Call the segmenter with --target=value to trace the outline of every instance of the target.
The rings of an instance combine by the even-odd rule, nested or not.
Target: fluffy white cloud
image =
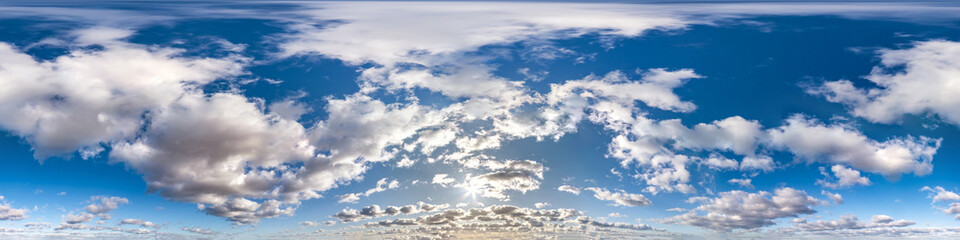
[[[508,190],[517,191],[524,193],[528,191],[539,189],[540,181],[543,177],[544,168],[542,164],[528,160],[519,161],[513,160],[503,161],[487,160],[483,166],[494,171],[476,176],[469,176],[463,184],[456,185],[472,192],[479,193],[481,196],[495,198],[509,202],[509,196],[503,193]]]
[[[673,89],[682,86],[688,79],[703,78],[690,69],[683,69],[672,71],[660,68],[657,68],[642,72],[643,76],[640,81],[630,81],[624,73],[617,71],[611,72],[602,77],[592,75],[580,80],[573,80],[560,84],[552,84],[550,94],[546,97],[549,104],[556,105],[561,102],[574,101],[580,101],[587,98],[598,98],[610,100],[626,106],[632,106],[637,101],[642,102],[648,106],[665,110],[684,112],[691,112],[697,107],[692,103],[681,100],[677,95],[673,93]]]
[[[942,209],[943,212],[949,214],[954,214],[956,219],[960,220],[960,203],[954,202],[952,203],[950,203],[948,208],[946,208]]]
[[[822,189],[821,194],[825,196],[829,199],[835,204],[842,204],[844,201],[842,195],[838,193],[829,192],[825,190],[823,190]]]
[[[594,193],[594,197],[600,200],[608,201],[612,201],[617,206],[626,206],[630,207],[641,206],[646,206],[651,204],[651,201],[642,194],[628,193],[624,190],[620,190],[610,191],[603,188],[589,187],[583,189],[595,192]]]
[[[728,183],[737,185],[744,188],[753,188],[752,181],[752,179],[746,178],[742,179],[732,179],[728,180]]]
[[[442,125],[446,119],[445,112],[432,110],[414,103],[404,104],[400,103],[388,104],[361,94],[354,94],[342,99],[328,99],[326,110],[329,114],[327,119],[319,122],[308,131],[311,145],[324,154],[305,163],[303,167],[297,170],[293,179],[282,184],[283,195],[293,195],[300,199],[317,197],[316,191],[322,191],[335,187],[338,182],[355,178],[366,170],[365,163],[386,161],[394,158],[396,151],[389,150],[390,147],[400,147],[404,140],[414,137],[421,129]]]
[[[754,171],[759,170],[765,172],[772,172],[776,166],[772,158],[768,156],[758,155],[744,156],[740,163],[740,171]]]
[[[216,205],[206,210],[229,208],[227,202],[237,203],[255,199],[260,206],[279,199],[285,204],[294,204],[300,200],[319,197],[317,192],[336,187],[338,183],[357,178],[365,169],[362,162],[383,161],[393,156],[384,149],[418,133],[418,129],[440,121],[415,104],[386,104],[362,95],[355,95],[342,99],[330,99],[326,109],[330,117],[308,130],[296,120],[310,108],[290,100],[271,104],[267,111],[262,100],[248,98],[235,92],[204,94],[199,88],[215,80],[241,75],[249,59],[231,54],[223,58],[186,57],[181,49],[142,46],[123,42],[133,31],[97,27],[73,32],[73,41],[62,44],[98,45],[103,48],[78,48],[69,54],[48,61],[37,61],[8,44],[0,43],[0,85],[16,86],[0,90],[0,114],[11,117],[0,119],[0,126],[26,139],[34,148],[39,159],[79,150],[84,157],[96,156],[109,145],[111,163],[122,163],[143,175],[150,191],[174,200]],[[233,208],[220,214],[234,216],[275,216],[250,208]],[[423,143],[424,148],[435,148],[442,139]],[[243,209],[255,211],[247,214],[235,213]],[[253,221],[246,217],[232,218]]]
[[[456,180],[446,175],[448,174],[436,174],[433,178],[431,182],[432,183],[446,186],[447,185],[454,182]]]
[[[616,129],[621,128],[623,133],[615,137],[609,146],[609,156],[621,160],[621,166],[628,167],[636,163],[641,170],[635,177],[644,181],[648,186],[645,191],[655,194],[662,191],[670,192],[675,191],[690,193],[696,192],[693,186],[689,185],[690,173],[686,166],[698,160],[716,168],[730,168],[748,171],[772,171],[774,166],[772,159],[755,153],[763,134],[759,123],[738,117],[732,117],[710,123],[702,123],[690,128],[683,125],[679,119],[664,120],[660,121],[649,119],[642,115],[631,117],[628,111],[624,113],[603,115],[602,122],[609,128]],[[701,158],[676,153],[670,149],[679,150],[720,151],[730,151],[745,156],[740,164],[714,153],[705,160]]]
[[[327,111],[331,114],[327,119],[319,122],[311,130],[310,135],[312,140],[319,150],[330,151],[330,157],[334,162],[362,160],[368,162],[376,162],[388,160],[394,156],[385,149],[389,146],[402,144],[404,140],[416,135],[420,129],[441,124],[446,120],[442,112],[435,111],[415,103],[405,104],[398,103],[388,104],[364,95],[357,94],[348,96],[344,99],[328,99]]]
[[[634,176],[649,185],[645,191],[653,193],[664,191],[696,192],[688,183],[691,177],[687,167],[691,162],[697,161],[712,168],[723,170],[736,169],[743,171],[773,171],[776,165],[772,158],[757,153],[760,149],[788,151],[808,161],[850,165],[857,169],[881,174],[889,178],[898,178],[901,174],[910,173],[918,175],[928,175],[932,169],[932,158],[940,144],[940,140],[923,137],[912,137],[892,138],[882,142],[870,139],[851,126],[844,124],[827,125],[801,115],[795,115],[785,120],[782,126],[765,130],[756,122],[737,117],[733,117],[709,123],[701,123],[688,128],[678,120],[652,120],[641,115],[631,116],[631,111],[606,106],[604,112],[595,113],[598,122],[613,130],[623,132],[614,138],[609,147],[609,156],[620,160],[625,167],[634,163],[642,167],[640,172]],[[678,154],[672,150],[727,151],[744,156],[740,164],[719,154],[712,153],[706,158]],[[840,182],[834,184],[867,184],[870,180],[856,175],[859,171],[847,168],[836,168]],[[592,107],[601,111],[599,102]]]
[[[912,47],[904,49],[888,49],[878,50],[882,65],[875,67],[865,78],[878,87],[862,89],[855,87],[853,82],[847,80],[829,81],[820,86],[808,89],[810,93],[823,95],[831,102],[843,103],[851,108],[851,114],[879,123],[893,123],[899,121],[904,114],[920,115],[928,113],[935,114],[946,121],[955,125],[960,125],[960,101],[955,96],[960,93],[960,48],[960,42],[941,40],[930,40],[914,43]]]
[[[925,186],[919,190],[921,191],[930,192],[927,197],[928,198],[932,199],[932,203],[933,207],[941,210],[945,213],[955,215],[956,219],[960,220],[960,195],[952,191],[947,190],[940,186],[936,186],[932,188],[928,186]],[[948,206],[942,207],[936,203],[939,202],[950,202]]]
[[[726,157],[720,154],[712,153],[707,158],[701,159],[700,163],[710,168],[717,170],[735,170],[739,168],[740,163],[735,160]]]
[[[550,136],[557,138],[568,132],[576,131],[578,123],[586,119],[594,123],[602,124],[606,127],[619,132],[626,132],[636,121],[632,118],[635,113],[642,114],[636,103],[641,102],[650,107],[683,112],[695,110],[695,104],[683,100],[672,91],[687,80],[701,77],[688,68],[672,71],[664,69],[650,69],[646,71],[637,71],[643,76],[638,80],[630,80],[624,72],[612,71],[601,77],[591,75],[579,80],[572,80],[561,83],[551,84],[551,91],[545,95],[543,102],[545,105],[535,117],[539,121],[531,121],[520,116],[509,115],[505,118],[496,122],[498,130],[513,136],[526,137],[533,136],[539,138]]]
[[[524,95],[521,82],[512,82],[505,78],[493,75],[494,68],[478,62],[471,64],[474,60],[467,58],[455,58],[461,61],[445,63],[450,65],[444,65],[431,68],[415,68],[411,69],[400,67],[394,68],[384,67],[367,69],[363,71],[360,79],[364,92],[371,92],[382,87],[389,91],[423,88],[438,92],[452,98],[480,98],[500,101],[507,106],[519,104],[528,101],[530,97]]]
[[[427,155],[431,155],[438,148],[449,144],[457,139],[457,134],[461,131],[453,124],[445,124],[445,126],[439,127],[425,128],[420,130],[414,143],[405,146],[406,150],[411,151],[418,147],[420,148],[420,152]],[[410,162],[406,165],[398,163],[398,166],[403,167],[407,167],[413,164],[413,160],[405,159]]]
[[[789,217],[796,217],[801,214],[811,214],[816,212],[811,206],[819,205],[821,201],[808,195],[803,191],[785,187],[777,189],[772,193],[764,191],[753,193],[738,191],[721,192],[717,198],[704,198],[690,199],[695,202],[702,202],[702,204],[684,214],[660,220],[661,222],[671,224],[683,224],[718,230],[743,229],[753,229],[775,224],[774,219]],[[704,215],[697,214],[698,212],[707,213]]]
[[[156,111],[148,128],[137,140],[115,144],[110,155],[112,162],[121,162],[143,174],[149,191],[177,200],[213,204],[222,204],[232,196],[269,197],[271,192],[275,193],[282,178],[291,178],[290,168],[284,164],[312,159],[315,148],[310,145],[304,128],[295,121],[262,112],[255,103],[240,95],[224,93],[207,96],[196,94],[184,95],[168,107]]]
[[[122,204],[129,204],[129,200],[125,198],[121,197],[111,196],[94,196],[90,198],[93,203],[92,203],[84,208],[84,210],[92,214],[104,214],[108,212],[118,208]]]
[[[115,38],[129,36],[129,31],[117,30],[108,36],[101,34],[105,29],[80,31],[76,33],[84,43],[98,43],[104,47],[99,50],[78,49],[52,60],[38,61],[7,43],[0,43],[0,85],[6,86],[0,92],[0,115],[6,116],[0,120],[0,127],[26,139],[33,146],[36,156],[41,160],[54,155],[62,155],[85,147],[89,151],[99,151],[101,143],[109,143],[135,136],[142,125],[142,114],[170,104],[185,93],[192,91],[198,86],[218,79],[239,75],[248,59],[236,55],[221,59],[179,56],[183,50],[168,48],[155,48],[119,42]]]
[[[578,195],[582,192],[581,191],[579,188],[568,185],[562,185],[558,187],[559,192],[560,191],[567,192],[577,195]]]
[[[815,120],[809,119],[801,115],[796,115],[785,120],[785,124],[781,127],[768,130],[771,146],[783,148],[811,162],[823,162],[849,165],[857,169],[881,174],[889,178],[897,178],[902,174],[911,173],[918,175],[928,175],[932,170],[932,158],[940,145],[940,139],[933,139],[925,137],[914,137],[894,138],[881,142],[870,139],[849,125],[843,124],[826,125]]]
[[[882,142],[870,139],[850,125],[840,123],[827,125],[801,115],[795,115],[785,120],[782,126],[765,130],[758,122],[736,117],[732,117],[708,123],[702,123],[689,127],[682,124],[679,119],[665,120],[653,120],[640,113],[630,104],[625,105],[597,98],[593,105],[584,105],[569,112],[588,111],[590,120],[618,133],[609,145],[608,156],[620,160],[625,168],[636,164],[639,170],[633,177],[641,180],[649,186],[644,191],[652,193],[677,191],[687,193],[696,192],[690,184],[689,164],[695,162],[720,170],[762,171],[769,172],[775,170],[776,164],[771,157],[758,153],[773,150],[784,150],[810,162],[820,162],[849,165],[857,169],[881,174],[889,178],[897,178],[903,174],[927,175],[932,169],[932,158],[939,146],[941,140],[924,137],[895,137]],[[858,175],[859,171],[847,168],[837,168],[836,177],[843,182],[832,183],[838,187],[853,184],[867,185],[870,180]],[[725,151],[744,156],[739,163],[720,154],[715,151]],[[708,157],[679,154],[678,152],[688,150],[709,152]]]
[[[70,229],[79,230],[91,228],[83,223],[91,222],[96,217],[100,217],[101,220],[107,220],[112,219],[112,215],[108,214],[111,211],[116,209],[121,205],[130,203],[128,199],[122,197],[110,196],[93,196],[89,199],[92,203],[83,208],[85,212],[67,214],[62,216],[63,222],[54,229],[59,230]]]
[[[960,195],[952,191],[947,190],[940,186],[936,186],[932,188],[928,186],[924,186],[920,191],[928,191],[932,193],[927,197],[933,199],[933,203],[934,202],[960,201]]]
[[[101,145],[111,145],[110,162],[123,164],[144,175],[149,190],[171,199],[224,206],[229,199],[236,197],[267,198],[293,200],[318,196],[310,190],[330,189],[334,181],[351,178],[363,171],[359,166],[323,168],[339,174],[327,174],[329,184],[316,184],[313,189],[278,193],[282,180],[293,178],[294,173],[323,171],[296,171],[285,164],[295,162],[325,162],[315,158],[315,148],[310,142],[305,128],[293,119],[282,118],[292,113],[264,113],[261,102],[233,93],[202,94],[198,88],[217,79],[233,77],[243,73],[242,68],[249,60],[232,54],[223,59],[180,56],[181,49],[142,46],[121,42],[132,33],[121,29],[95,28],[73,32],[76,39],[72,44],[97,44],[103,48],[80,49],[51,60],[38,62],[7,44],[0,44],[1,84],[17,87],[0,89],[0,112],[11,117],[0,120],[0,126],[24,138],[33,145],[38,158],[80,150],[83,157],[94,156],[104,149]],[[212,211],[226,208],[210,207],[208,212],[250,221],[247,216],[274,216],[261,211],[248,214],[225,213],[248,208],[235,208],[229,211]],[[118,202],[107,199],[86,209],[89,213],[102,214],[113,209]],[[231,203],[243,202],[247,199],[239,199]],[[264,205],[274,206],[269,200]]]
[[[281,200],[285,203],[318,197],[317,192],[335,187],[337,182],[355,178],[364,171],[362,161],[382,161],[390,156],[384,149],[416,133],[417,124],[401,123],[397,119],[423,119],[417,106],[401,109],[396,105],[387,105],[364,96],[354,96],[341,100],[331,100],[327,108],[331,117],[311,129],[306,129],[294,120],[261,110],[257,103],[239,95],[228,93],[219,93],[206,96],[193,94],[183,96],[168,108],[158,110],[145,134],[135,141],[116,144],[111,154],[112,161],[122,162],[144,174],[151,190],[171,199],[223,206],[227,208],[209,207],[207,213],[229,216],[233,220],[248,223],[256,222],[250,217],[268,217],[287,213],[291,208],[273,206],[272,201]],[[256,204],[267,204],[281,213],[275,214],[263,213],[259,207],[241,208],[229,207],[228,201],[248,202],[245,198],[268,199]],[[317,155],[318,151],[328,151],[329,155]],[[290,167],[297,163],[303,163],[303,167]],[[253,211],[240,215],[239,210]],[[397,185],[387,183],[386,189]]]
[[[833,173],[833,177],[836,178],[836,182],[831,182],[826,179],[819,179],[816,183],[825,187],[832,188],[839,188],[852,186],[859,185],[867,186],[872,184],[869,178],[861,176],[859,171],[845,167],[841,165],[835,165],[830,168]],[[831,178],[830,174],[826,172],[822,166],[821,169],[821,174],[827,178]]]
[[[0,220],[22,220],[28,217],[27,213],[30,212],[26,209],[22,209],[14,208],[8,203],[4,202],[0,202]],[[0,201],[4,200],[4,196],[0,196]]]

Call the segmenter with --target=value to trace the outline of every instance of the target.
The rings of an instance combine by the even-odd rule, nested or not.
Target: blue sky
[[[960,86],[960,6],[948,3],[877,2],[623,3],[535,2],[215,2],[189,3],[114,2],[85,5],[19,2],[0,4],[0,160],[0,238],[201,239],[471,239],[609,238],[700,239],[755,238],[838,239],[891,238],[951,239],[960,236],[955,220],[960,212],[955,156],[960,156]]]

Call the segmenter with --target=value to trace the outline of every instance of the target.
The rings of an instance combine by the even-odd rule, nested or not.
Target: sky
[[[112,1],[77,4],[61,1],[14,1],[0,4],[0,239],[899,239],[960,239],[960,162],[960,80],[960,5],[947,2],[604,2],[428,2],[228,1],[188,2]]]

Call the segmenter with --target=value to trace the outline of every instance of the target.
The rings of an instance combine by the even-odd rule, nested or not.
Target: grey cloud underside
[[[902,219],[898,220],[886,215],[875,215],[871,217],[870,221],[862,221],[853,215],[843,215],[839,219],[831,220],[818,220],[813,222],[809,222],[804,218],[798,218],[792,221],[794,226],[782,228],[771,232],[766,236],[773,237],[782,237],[786,236],[812,238],[875,238],[879,237],[888,238],[912,238],[916,237],[927,238],[949,238],[956,237],[960,229],[954,228],[916,227],[908,227],[915,225],[916,222]]]
[[[111,18],[91,17],[103,13],[55,9],[15,8],[17,16],[43,15],[95,25],[63,35],[59,44],[103,47],[98,49],[77,49],[51,60],[37,60],[25,53],[24,47],[0,42],[0,85],[13,87],[0,88],[0,116],[0,128],[28,141],[38,159],[72,154],[93,157],[108,149],[110,162],[125,165],[143,176],[149,190],[171,200],[199,203],[201,211],[242,224],[255,223],[261,219],[293,214],[300,201],[318,198],[322,192],[360,178],[373,163],[397,160],[415,152],[444,163],[459,164],[479,173],[458,179],[439,172],[433,183],[479,190],[482,196],[505,200],[516,194],[539,189],[547,168],[532,160],[497,160],[482,154],[510,141],[528,138],[559,139],[585,123],[601,125],[613,135],[606,154],[634,173],[647,193],[673,192],[696,193],[688,168],[696,164],[727,171],[769,173],[783,167],[767,154],[774,151],[789,152],[808,162],[828,164],[835,182],[823,181],[825,187],[846,187],[871,183],[860,171],[896,178],[904,174],[929,175],[940,139],[909,136],[872,140],[851,125],[840,123],[826,124],[799,114],[784,120],[780,126],[766,126],[738,116],[687,126],[679,119],[650,119],[647,111],[693,112],[698,107],[673,92],[687,82],[710,77],[697,74],[694,69],[638,69],[634,74],[617,71],[551,84],[549,92],[534,92],[521,81],[496,76],[489,56],[470,55],[482,46],[572,38],[592,32],[610,37],[638,37],[651,30],[681,30],[687,26],[760,14],[806,15],[827,14],[855,17],[893,16],[909,20],[917,16],[904,12],[958,12],[957,8],[920,5],[830,5],[790,4],[670,5],[516,3],[498,6],[474,3],[403,3],[306,3],[289,18],[270,15],[290,30],[278,37],[276,58],[313,54],[341,60],[352,66],[376,65],[361,68],[360,93],[325,99],[327,118],[304,126],[297,118],[310,108],[299,107],[294,99],[270,104],[234,91],[206,93],[199,89],[215,80],[234,81],[256,62],[237,49],[221,58],[184,56],[183,49],[137,45],[125,41],[141,26],[178,17],[152,17],[129,23]],[[909,49],[880,51],[883,67],[908,66],[904,74],[891,74],[878,69],[867,78],[882,87],[875,91],[857,90],[841,79],[808,91],[852,107],[853,115],[888,124],[901,115],[932,112],[954,122],[951,101],[902,93],[914,84],[949,84],[959,63],[949,61],[960,43],[930,40]],[[773,219],[812,213],[816,200],[788,187],[769,193],[729,192],[669,221],[713,229],[750,228],[771,225]],[[643,194],[584,187],[599,199],[625,206],[644,206],[652,203]],[[779,206],[782,210],[745,214],[716,204],[731,199],[748,200],[761,206]],[[408,91],[422,88],[461,101],[445,106],[424,106]],[[103,203],[65,220],[64,228],[84,228],[80,224],[117,207]],[[446,212],[414,221],[419,225],[455,221],[473,212]],[[366,211],[345,211],[342,220],[401,214],[377,207]],[[251,10],[211,14],[216,17],[265,18]],[[373,96],[382,90],[406,100],[388,104]],[[462,131],[462,124],[490,122],[476,131]],[[18,214],[0,204],[0,215],[16,221]],[[548,48],[534,56],[548,58],[566,51]],[[341,197],[347,202],[380,190]],[[338,19],[342,24],[321,27],[316,23]],[[581,189],[569,186],[560,190],[579,194]],[[583,220],[590,226],[607,226],[594,220]],[[115,18],[135,19],[126,11]],[[186,10],[185,14],[202,15],[202,10]],[[403,166],[427,162],[409,160]],[[930,55],[943,48],[946,55]],[[448,146],[454,151],[435,151]]]
[[[404,217],[378,221],[374,220],[364,223],[360,229],[348,229],[333,235],[322,232],[304,235],[310,237],[335,236],[362,237],[375,235],[381,237],[396,236],[401,238],[415,236],[428,239],[461,238],[482,238],[486,237],[531,239],[544,238],[580,238],[588,236],[599,236],[617,238],[649,237],[655,239],[670,239],[681,235],[663,231],[644,224],[635,224],[605,221],[584,216],[582,212],[572,209],[533,209],[507,205],[494,205],[485,207],[447,209],[437,213],[424,214],[416,218]]]
[[[365,207],[359,210],[351,209],[347,208],[331,216],[333,218],[338,219],[342,222],[353,222],[362,220],[387,216],[415,214],[425,212],[433,212],[442,210],[448,208],[449,204],[443,204],[437,205],[421,202],[414,205],[396,206],[389,206],[383,209],[378,205],[373,205]]]
[[[0,220],[9,220],[16,221],[25,219],[30,216],[26,214],[30,211],[28,209],[16,208],[10,205],[9,203],[3,202],[4,198],[3,196],[0,196]]]
[[[752,193],[739,191],[720,192],[718,197],[714,198],[699,197],[691,198],[689,202],[701,204],[683,214],[660,220],[662,223],[673,224],[684,224],[718,230],[743,229],[753,229],[768,226],[775,224],[774,220],[781,218],[796,217],[806,214],[812,214],[817,212],[811,207],[821,204],[821,201],[808,195],[802,191],[790,188],[779,188],[772,193],[763,191]],[[698,213],[706,213],[702,215]]]
[[[531,209],[508,205],[495,205],[490,207],[463,209],[449,209],[437,214],[422,216],[418,218],[401,218],[365,223],[365,227],[393,227],[443,225],[452,227],[451,230],[458,228],[474,228],[478,227],[493,228],[515,228],[519,227],[534,228],[541,228],[547,231],[560,226],[555,224],[565,222],[600,228],[613,228],[643,231],[655,229],[647,225],[639,224],[613,223],[582,216],[582,213],[573,209]]]

